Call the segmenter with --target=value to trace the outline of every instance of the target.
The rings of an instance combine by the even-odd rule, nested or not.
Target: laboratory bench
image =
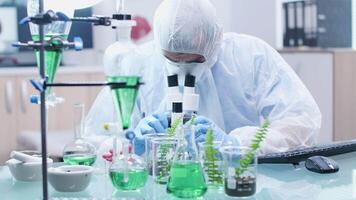
[[[295,166],[288,164],[283,165],[279,164],[262,164],[258,166],[257,191],[255,197],[246,199],[271,200],[323,200],[327,199],[338,200],[347,200],[356,199],[356,153],[350,153],[331,157],[338,163],[340,168],[339,172],[332,174],[319,174],[308,171],[304,166],[304,162],[299,165]],[[49,183],[49,196],[53,199],[117,199],[160,200],[177,199],[167,195],[165,185],[156,185],[150,177],[145,187],[139,191],[133,192],[124,192],[114,189],[108,176],[103,173],[95,173],[87,189],[78,193],[63,193],[55,191]],[[42,194],[42,182],[18,182],[13,179],[7,167],[4,166],[0,168],[0,199],[8,200],[33,199],[40,199]],[[209,189],[202,199],[212,200],[233,199],[226,196],[223,190]]]

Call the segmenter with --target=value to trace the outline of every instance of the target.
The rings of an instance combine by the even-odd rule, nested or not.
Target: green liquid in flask
[[[66,155],[63,157],[64,163],[71,165],[82,165],[91,166],[95,163],[96,159],[96,155]]]
[[[121,171],[110,170],[110,178],[113,184],[116,189],[127,190],[136,190],[140,188],[144,187],[148,177],[148,173],[147,170],[143,169],[138,169],[140,170],[130,170],[128,173],[128,177],[127,182],[125,182],[124,177],[124,173],[125,172]]]
[[[123,129],[128,129],[130,125],[131,120],[131,116],[133,111],[136,99],[137,93],[137,88],[121,88],[117,89],[112,89],[112,94],[117,112],[121,114],[121,118],[122,124]],[[108,82],[119,82],[124,81],[126,82],[128,86],[137,86],[139,82],[140,78],[141,77],[135,76],[110,76],[106,78]]]
[[[44,57],[45,55],[45,73],[48,78],[48,83],[53,83],[55,76],[61,60],[62,56],[63,49],[60,49],[56,50],[45,50]],[[66,35],[59,35],[52,34],[48,35],[45,35],[44,40],[47,41],[54,37],[60,37],[66,40],[69,37]],[[38,68],[39,68],[40,62],[40,53],[37,49],[36,52],[36,56]],[[39,35],[32,35],[33,42],[34,41],[39,41]],[[50,88],[47,90],[48,94],[50,93]]]
[[[167,192],[177,197],[182,198],[193,198],[202,196],[207,192],[207,187],[202,169],[198,162],[174,162],[171,168],[170,177],[167,187]]]

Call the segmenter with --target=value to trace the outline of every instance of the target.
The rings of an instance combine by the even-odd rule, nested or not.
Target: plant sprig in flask
[[[239,167],[235,169],[235,173],[237,177],[241,177],[242,174],[246,171],[248,167],[253,161],[256,154],[259,149],[261,144],[264,140],[268,132],[268,129],[270,124],[268,120],[265,120],[265,121],[256,133],[254,138],[250,147],[250,149],[242,159],[240,159],[239,163]]]
[[[208,181],[215,184],[223,184],[223,181],[222,174],[219,170],[219,167],[217,163],[218,162],[218,158],[216,157],[219,152],[214,147],[214,140],[213,131],[210,129],[208,129],[206,136],[206,141],[204,145],[204,149],[206,157],[206,160],[204,161],[204,165],[207,167]]]
[[[170,164],[168,160],[167,159],[167,155],[169,152],[170,145],[162,145],[159,150],[159,154],[158,163],[159,166],[166,166],[159,171],[158,181],[164,178],[169,172],[170,168]],[[172,127],[168,128],[167,131],[167,136],[171,138],[175,137],[180,124],[181,124],[182,120],[180,117],[173,122]]]

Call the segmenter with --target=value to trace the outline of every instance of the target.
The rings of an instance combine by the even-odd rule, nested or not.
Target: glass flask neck
[[[85,108],[84,104],[75,104],[74,107],[74,125],[75,139],[82,139],[82,136],[84,132],[85,126],[84,122],[85,114]]]
[[[197,147],[195,141],[195,139],[194,126],[190,125],[185,125],[180,127],[178,138],[178,145],[174,161],[198,161],[198,154]]]
[[[120,14],[121,13],[124,11],[124,7],[125,3],[124,5],[124,0],[116,0],[116,13]]]
[[[113,140],[116,140],[116,144],[114,150],[114,162],[115,160],[117,161],[121,159],[128,161],[131,156],[132,158],[132,147],[129,141],[123,138],[119,138],[117,137]]]

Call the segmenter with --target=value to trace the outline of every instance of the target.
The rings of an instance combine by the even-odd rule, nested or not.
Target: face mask
[[[184,84],[184,79],[187,74],[190,74],[196,77],[197,81],[202,76],[205,71],[209,69],[209,67],[203,63],[177,63],[167,60],[167,68],[166,66],[169,75],[176,74],[178,74],[179,78],[179,84],[182,85]]]

